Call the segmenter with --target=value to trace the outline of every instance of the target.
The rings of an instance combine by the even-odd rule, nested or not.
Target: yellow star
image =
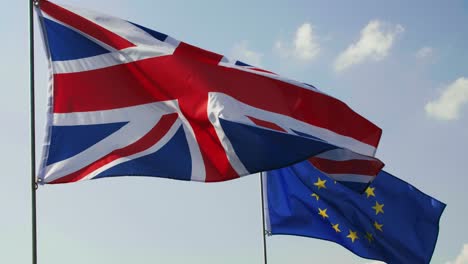
[[[360,238],[357,236],[357,232],[353,232],[352,230],[349,230],[349,235],[346,237],[349,238],[352,240],[353,244],[355,240]]]
[[[366,195],[367,193],[367,198],[371,197],[369,196],[374,196],[375,198],[375,192],[374,194],[375,186],[374,188],[370,187],[368,187],[365,191]]]
[[[317,202],[319,199],[319,195],[315,194],[317,193],[312,193],[311,196],[316,198]]]
[[[383,232],[383,228],[382,230],[383,224],[380,224],[376,221],[374,221],[374,227],[378,230],[382,232]]]
[[[379,204],[376,200],[376,202],[375,206],[371,207],[375,210],[377,216],[380,212],[381,213],[383,214],[384,213],[383,208],[384,204]]]
[[[319,191],[321,188],[325,188],[326,190],[325,182],[326,184],[326,180],[321,180],[319,177],[316,183],[313,184],[318,187]]]
[[[373,235],[370,233],[368,232],[367,231],[365,236],[366,238],[369,242],[370,243],[374,240]]]
[[[336,225],[332,225],[332,227],[337,233],[342,231],[339,229],[339,224],[334,224]]]
[[[326,212],[327,210],[327,208],[326,208],[322,210],[323,209],[318,208],[319,212],[318,214],[322,216],[324,218],[328,218],[328,216]]]

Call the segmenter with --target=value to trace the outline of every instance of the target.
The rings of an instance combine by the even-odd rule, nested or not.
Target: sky
[[[468,147],[468,12],[467,1],[342,1],[256,1],[240,0],[236,1],[208,0],[201,1],[119,0],[63,0],[57,2],[92,9],[126,19],[168,34],[184,41],[313,85],[343,101],[384,130],[377,156],[386,163],[386,170],[447,204],[440,223],[440,233],[432,263],[453,264],[468,264],[468,191],[468,178],[463,168],[468,161],[465,151]],[[116,178],[62,185],[42,186],[37,192],[37,210],[39,263],[55,264],[62,263],[169,263],[262,263],[262,222],[258,174],[225,183],[208,184],[152,178]],[[0,119],[4,125],[0,137],[3,174],[0,192],[0,263],[30,263],[31,204],[30,200],[28,1],[9,1],[1,18],[3,61],[0,65],[0,83],[4,92],[0,100]],[[339,245],[314,239],[289,236],[267,236],[268,263],[375,263],[355,256]],[[45,124],[48,71],[42,40],[36,26],[35,37],[36,111],[37,153],[40,157]]]

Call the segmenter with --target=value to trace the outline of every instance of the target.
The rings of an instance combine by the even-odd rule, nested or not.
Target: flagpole
[[[34,30],[33,11],[36,1],[32,0],[28,0],[29,2],[29,37],[30,59],[30,132],[31,170],[31,205],[32,227],[32,263],[37,264],[37,240],[36,217],[36,192],[37,186],[36,179],[36,175],[35,134],[35,87],[34,64]]]
[[[261,208],[262,214],[262,227],[263,247],[263,256],[264,264],[267,264],[267,256],[266,239],[266,235],[267,233],[265,223],[265,212],[264,195],[263,176],[263,172],[260,172],[260,184],[261,194],[261,198],[262,210]]]

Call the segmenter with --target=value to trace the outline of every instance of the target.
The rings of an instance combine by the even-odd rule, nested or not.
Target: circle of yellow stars
[[[375,205],[371,207],[375,211],[375,215],[384,214],[384,205],[375,200]],[[350,239],[352,243],[359,239],[358,231],[354,231],[349,228],[346,238]],[[327,189],[326,184],[327,180],[322,180],[319,176],[314,184],[314,186],[319,190],[323,189]],[[375,187],[368,186],[364,192],[367,198],[373,197],[376,198]],[[318,208],[318,214],[324,219],[330,218],[327,212],[328,208]],[[371,244],[375,239],[375,235],[371,232],[366,231],[364,237]],[[384,225],[376,220],[374,220],[373,225],[376,231],[383,232],[383,227]],[[330,223],[333,230],[337,233],[341,233],[342,231],[340,227],[339,223]],[[314,192],[310,195],[317,201],[319,201],[320,197],[317,193]],[[336,184],[336,181],[333,182]]]

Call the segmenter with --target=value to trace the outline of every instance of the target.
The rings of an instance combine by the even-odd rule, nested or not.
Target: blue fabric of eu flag
[[[361,257],[383,261],[389,263],[429,263],[434,250],[438,235],[440,217],[446,205],[420,191],[411,185],[386,172],[382,171],[363,193],[357,192],[329,178],[319,171],[306,161],[292,166],[268,172],[266,179],[266,206],[269,232],[273,235],[281,234],[303,236],[333,241],[343,246]]]

